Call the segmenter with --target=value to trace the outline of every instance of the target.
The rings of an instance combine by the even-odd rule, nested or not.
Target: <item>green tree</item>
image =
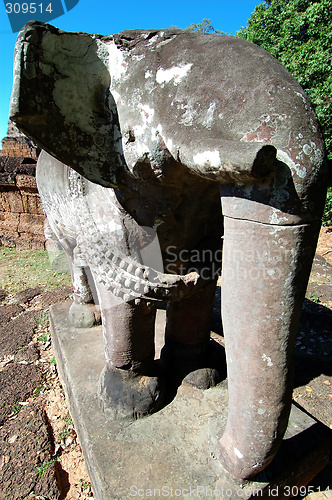
[[[208,19],[204,18],[201,23],[195,24],[196,23],[191,23],[189,27],[185,28],[185,30],[190,31],[197,31],[206,33],[223,34],[227,34],[222,31],[218,30],[217,30],[212,26],[211,21],[212,20]]]
[[[237,35],[265,48],[283,64],[304,88],[313,104],[320,122],[327,146],[329,160],[332,160],[332,0],[270,0],[257,5],[246,26],[239,31]]]

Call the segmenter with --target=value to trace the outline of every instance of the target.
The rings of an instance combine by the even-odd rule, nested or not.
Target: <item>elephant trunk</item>
[[[267,466],[275,456],[286,429],[290,411],[292,394],[293,354],[295,337],[320,228],[320,223],[316,222],[299,225],[277,225],[237,219],[226,216],[224,222],[225,230],[223,256],[222,291],[222,313],[227,357],[229,396],[229,411],[226,429],[218,445],[219,463],[236,479],[249,479]]]

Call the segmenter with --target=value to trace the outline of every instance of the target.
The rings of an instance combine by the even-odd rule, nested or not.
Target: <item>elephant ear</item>
[[[64,32],[44,23],[32,21],[26,24],[19,34],[15,48],[14,71],[14,80],[10,108],[10,118],[20,129],[50,154],[71,167],[91,181],[107,187],[116,187],[125,167],[122,149],[121,136],[116,106],[110,91],[110,76],[108,68],[108,60],[109,56],[107,46],[96,36],[83,33],[72,33]]]

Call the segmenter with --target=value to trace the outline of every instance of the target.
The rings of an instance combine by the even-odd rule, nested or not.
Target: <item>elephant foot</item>
[[[165,395],[165,386],[163,378],[159,376],[155,366],[149,375],[136,373],[132,369],[112,368],[106,366],[101,373],[99,381],[99,394],[103,410],[107,418],[113,420],[132,421],[149,415],[159,410],[163,406]]]
[[[228,442],[227,436],[224,436],[222,440],[216,440],[215,438],[211,440],[211,447],[213,451],[211,451],[211,464],[216,472],[219,474],[228,476],[237,482],[241,483],[247,481],[254,480],[260,472],[264,470],[274,458],[274,454],[262,460],[259,459],[255,460],[250,456],[244,456],[240,450],[236,446],[237,443]]]
[[[207,389],[215,386],[226,377],[226,369],[225,354],[223,348],[218,344],[212,340],[196,345],[187,345],[168,339],[161,353],[161,362],[169,380],[178,385],[184,382],[200,389]]]
[[[100,310],[99,306],[94,304],[78,303],[74,301],[69,309],[69,319],[72,325],[77,328],[92,328],[93,326],[101,324],[101,319]]]
[[[204,390],[215,386],[222,380],[220,376],[219,371],[215,368],[201,368],[191,372],[183,378],[183,382],[194,386],[199,389],[203,389]]]

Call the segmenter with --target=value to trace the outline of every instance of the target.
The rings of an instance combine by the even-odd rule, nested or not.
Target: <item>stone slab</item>
[[[221,432],[226,423],[228,394],[226,380],[215,388],[203,391],[182,384],[173,400],[155,415],[127,424],[106,420],[100,408],[97,396],[97,384],[99,375],[104,365],[104,359],[101,328],[75,329],[67,322],[69,303],[53,305],[50,309],[53,348],[60,378],[65,390],[70,411],[79,437],[95,497],[99,500],[127,500],[133,497],[145,498],[178,497],[183,499],[196,498],[248,498],[261,489],[265,495],[283,498],[288,489],[305,485],[327,465],[330,445],[324,428],[298,408],[293,407],[286,436],[278,457],[274,460],[273,465],[259,481],[240,484],[214,469],[213,450],[214,436]],[[157,351],[162,347],[165,321],[165,311],[159,310],[157,316]],[[276,494],[270,495],[273,487]]]

